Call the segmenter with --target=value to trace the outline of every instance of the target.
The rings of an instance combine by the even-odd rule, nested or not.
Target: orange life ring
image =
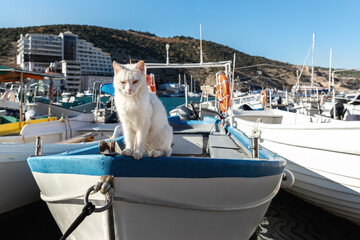
[[[229,82],[227,77],[222,73],[218,73],[217,76],[217,80],[216,93],[217,99],[219,102],[220,110],[223,112],[225,112],[229,110],[231,102],[230,103],[231,97],[231,95]]]
[[[267,101],[267,92],[264,90],[263,89],[260,93],[260,95],[264,95],[262,102],[264,106],[265,106],[265,105]]]
[[[156,90],[155,79],[154,74],[149,74],[151,75],[146,75],[147,85],[150,93],[151,92],[155,94],[156,94]]]

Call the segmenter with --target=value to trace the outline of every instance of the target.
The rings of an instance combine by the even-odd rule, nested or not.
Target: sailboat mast
[[[193,92],[193,82],[192,75],[190,75],[191,80],[190,83],[190,88],[191,88],[190,92]]]
[[[312,48],[312,63],[311,78],[311,86],[315,85],[314,84],[314,57],[315,41],[315,33],[313,33],[313,37]]]
[[[203,62],[203,58],[202,45],[202,36],[201,23],[200,25],[200,64],[204,63]]]
[[[331,72],[332,58],[332,48],[330,48],[330,54],[329,69],[329,82],[328,93],[330,91],[331,87]]]

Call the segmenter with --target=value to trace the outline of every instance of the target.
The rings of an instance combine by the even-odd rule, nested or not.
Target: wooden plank
[[[57,143],[62,144],[78,143],[80,142],[90,142],[94,141],[94,137],[99,133],[90,132],[83,134],[73,138],[71,138]]]

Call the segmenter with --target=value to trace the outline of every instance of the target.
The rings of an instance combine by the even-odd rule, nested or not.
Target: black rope
[[[94,205],[90,202],[88,202],[83,208],[81,213],[75,220],[64,234],[60,239],[61,240],[66,240],[66,239],[81,223],[85,218],[91,214],[92,214],[95,209],[95,205]]]

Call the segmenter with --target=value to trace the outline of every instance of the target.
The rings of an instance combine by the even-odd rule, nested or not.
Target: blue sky
[[[169,37],[183,35],[199,39],[199,25],[202,24],[202,33],[203,39],[219,43],[251,55],[260,56],[293,64],[303,65],[312,41],[312,33],[316,32],[315,53],[315,66],[329,67],[329,50],[333,48],[333,67],[342,68],[353,68],[360,67],[360,1],[352,0],[227,0],[182,0],[175,1],[153,0],[123,0],[109,1],[89,0],[31,1],[17,0],[15,1],[3,1],[1,5],[2,11],[0,15],[0,28],[34,26],[53,24],[82,24],[93,25],[117,29],[147,31],[162,37]],[[307,62],[311,66],[311,54]]]

